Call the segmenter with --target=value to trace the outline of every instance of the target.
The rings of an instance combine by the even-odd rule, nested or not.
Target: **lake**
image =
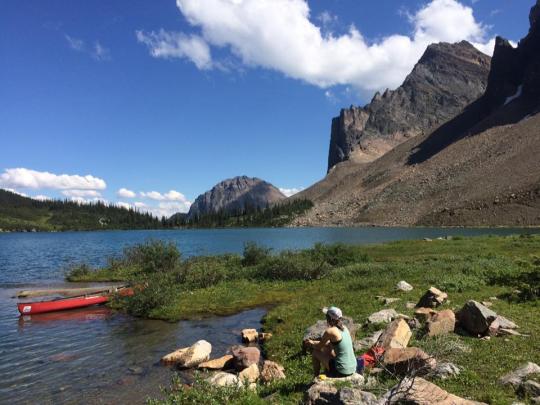
[[[376,243],[394,240],[432,238],[449,235],[469,236],[490,234],[501,235],[528,233],[540,233],[540,229],[394,228],[297,228],[141,231],[71,232],[59,233],[0,233],[0,402],[13,403],[143,403],[147,395],[159,395],[159,385],[167,386],[174,371],[159,364],[159,359],[166,353],[204,338],[212,343],[214,356],[224,354],[231,345],[239,343],[239,330],[248,327],[259,328],[264,309],[258,309],[227,317],[175,323],[134,319],[102,307],[36,316],[19,317],[13,296],[17,290],[63,284],[64,269],[70,264],[84,262],[97,266],[103,264],[108,256],[120,254],[124,247],[152,239],[160,239],[175,242],[184,256],[242,252],[244,243],[252,241],[276,250],[307,248],[318,242],[330,243],[341,242],[356,244]]]

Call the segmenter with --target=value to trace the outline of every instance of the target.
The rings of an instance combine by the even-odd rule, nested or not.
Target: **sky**
[[[398,87],[431,42],[468,40],[484,53],[491,53],[496,34],[516,42],[527,33],[531,0],[131,0],[106,1],[66,0],[4,0],[0,5],[0,186],[36,198],[66,198],[84,202],[100,200],[165,216],[186,211],[196,197],[224,179],[240,175],[263,178],[290,195],[320,180],[326,172],[331,120],[341,108],[368,103],[375,91]]]

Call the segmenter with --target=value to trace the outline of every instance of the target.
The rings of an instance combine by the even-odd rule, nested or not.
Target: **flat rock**
[[[428,336],[432,337],[450,333],[454,331],[456,320],[455,314],[452,310],[448,309],[439,312],[432,316],[430,320],[426,324],[426,331]]]
[[[393,309],[386,309],[379,311],[372,314],[368,317],[368,322],[371,323],[375,324],[384,323],[388,323],[398,317],[398,313]]]
[[[418,376],[413,378],[405,378],[397,385],[390,390],[385,396],[382,403],[389,404],[406,403],[412,405],[481,405],[482,403],[461,398],[444,390],[436,385]]]
[[[206,380],[211,384],[217,386],[237,386],[239,381],[237,376],[233,374],[224,372],[219,372]]]
[[[380,344],[385,350],[391,348],[406,348],[412,335],[412,332],[407,323],[404,319],[399,318],[391,322],[387,327],[382,334],[379,339]]]
[[[181,348],[163,357],[162,362],[169,364],[173,363],[181,367],[188,368],[195,367],[209,359],[212,348],[211,344],[205,340],[200,340],[188,348]]]
[[[427,374],[435,369],[437,360],[420,349],[415,347],[408,347],[410,348],[396,349],[389,349],[385,351],[383,359],[383,364],[389,369],[400,375],[408,375],[413,373],[417,375]]]
[[[285,379],[286,377],[284,372],[284,368],[279,364],[269,360],[265,360],[261,371],[260,378],[261,382],[266,383],[271,382],[275,380]]]
[[[222,357],[207,361],[202,363],[198,365],[198,368],[201,368],[213,370],[220,370],[226,367],[226,365],[230,364],[233,357],[232,355],[224,355]]]
[[[497,314],[495,312],[476,301],[470,299],[457,314],[457,318],[461,327],[465,330],[473,335],[483,335],[487,333],[491,324],[497,318]]]
[[[417,304],[417,307],[435,308],[443,304],[447,300],[448,296],[447,294],[434,287],[430,287],[423,296],[422,296]]]
[[[238,372],[254,364],[258,364],[260,359],[260,350],[255,347],[250,347],[236,346],[231,349],[231,353],[233,357],[232,363]]]
[[[538,374],[540,373],[540,366],[532,362],[528,362],[519,368],[507,374],[500,378],[499,382],[504,385],[511,385],[517,388],[525,379],[527,379],[529,375]]]
[[[401,280],[403,281],[398,282],[395,289],[406,292],[411,291],[413,290],[413,286],[405,281]]]

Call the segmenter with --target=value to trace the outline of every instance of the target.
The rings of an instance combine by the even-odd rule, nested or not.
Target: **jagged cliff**
[[[227,179],[217,184],[210,190],[198,196],[190,208],[187,218],[192,219],[208,214],[220,212],[225,212],[230,213],[241,212],[247,208],[264,208],[277,202],[286,197],[275,187],[271,184],[258,178],[252,178],[245,176],[239,176],[231,179]]]
[[[412,137],[426,133],[455,116],[467,105],[482,95],[485,91],[490,67],[490,57],[480,52],[466,41],[454,44],[442,43],[430,45],[402,85],[394,91],[386,90],[383,95],[376,93],[371,102],[363,107],[352,107],[341,110],[340,115],[332,120],[331,135],[328,162],[328,170],[340,162],[350,159],[359,162],[368,162],[377,158],[392,148]]]
[[[540,0],[537,0],[530,14],[531,27],[527,36],[514,49],[505,39],[497,38],[486,91],[481,97],[464,108],[462,112],[430,133],[417,136],[397,146],[376,160],[368,163],[359,163],[352,160],[340,163],[322,180],[294,197],[309,198],[315,203],[314,208],[295,220],[294,225],[347,225],[374,224],[381,225],[522,226],[540,225],[540,119]]]

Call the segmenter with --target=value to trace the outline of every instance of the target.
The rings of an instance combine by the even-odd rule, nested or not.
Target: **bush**
[[[87,264],[83,263],[84,264],[78,264],[70,266],[66,271],[66,275],[65,277],[67,281],[74,282],[84,278],[92,273],[93,269]]]
[[[309,257],[300,254],[289,252],[284,252],[278,256],[270,257],[263,263],[256,267],[255,277],[267,280],[315,280],[320,279],[329,274],[331,270],[331,266],[327,263],[323,261],[315,262]]]
[[[257,244],[253,242],[247,242],[244,246],[243,256],[242,263],[243,266],[254,266],[259,264],[265,261],[270,255],[271,250],[270,248],[266,248]]]
[[[181,254],[174,243],[159,240],[155,241],[150,241],[130,247],[124,248],[124,264],[130,266],[136,266],[143,274],[165,273],[170,272],[176,268],[180,262]]]
[[[163,306],[169,302],[177,293],[175,286],[169,275],[154,275],[149,277],[145,283],[139,287],[135,286],[135,293],[132,297],[119,298],[124,305],[126,310],[132,315],[140,317],[151,317],[152,310]]]
[[[176,282],[184,285],[184,287],[193,289],[210,287],[228,279],[233,273],[234,264],[237,264],[238,260],[232,256],[218,256],[216,257],[200,257],[191,259],[182,264],[175,273],[175,278]]]
[[[364,263],[369,261],[369,256],[356,246],[339,243],[327,245],[328,244],[317,243],[313,248],[307,251],[314,261],[325,262],[334,267],[340,267],[355,263]]]

